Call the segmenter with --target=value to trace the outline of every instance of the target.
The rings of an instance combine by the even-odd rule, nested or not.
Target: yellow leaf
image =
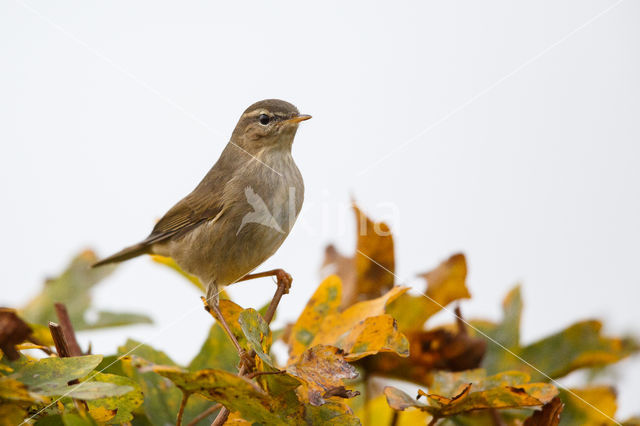
[[[329,314],[323,321],[319,331],[314,338],[311,345],[324,344],[335,344],[345,333],[349,332],[362,321],[369,317],[381,315],[385,313],[386,306],[391,302],[407,291],[409,287],[394,287],[384,295],[375,299],[356,303],[340,313]]]
[[[305,308],[291,330],[288,341],[289,345],[289,354],[291,358],[295,358],[302,354],[312,341],[320,329],[321,324],[324,318],[328,315],[337,312],[341,302],[341,294],[342,288],[340,278],[332,274],[322,282],[314,294],[308,302]]]
[[[390,315],[382,315],[374,317],[370,317],[354,326],[345,338],[338,341],[337,343],[347,354],[345,359],[352,361],[381,352],[393,352],[406,358],[409,354],[409,343],[406,337],[398,331],[396,322]]]
[[[581,389],[570,389],[570,393],[564,390],[560,390],[560,399],[566,404],[561,416],[561,425],[601,426],[615,424],[613,420],[617,409],[616,395],[615,390],[607,386],[594,386]]]
[[[185,272],[185,271],[181,269],[173,259],[169,257],[157,255],[151,255],[152,260],[158,263],[166,266],[172,269],[188,280],[190,282],[204,292],[206,289],[204,285],[202,284],[198,278]]]
[[[431,271],[420,275],[427,280],[427,287],[424,295],[411,296],[405,294],[389,306],[389,313],[398,321],[401,332],[421,330],[425,322],[432,316],[453,301],[471,297],[466,285],[467,266],[464,254],[455,254]]]

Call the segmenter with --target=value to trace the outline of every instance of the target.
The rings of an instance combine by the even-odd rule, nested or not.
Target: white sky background
[[[20,306],[37,292],[45,276],[57,274],[78,250],[91,246],[104,256],[145,237],[158,217],[195,186],[218,157],[242,111],[252,102],[272,96],[290,101],[315,118],[300,126],[293,153],[306,181],[306,204],[292,235],[263,268],[283,267],[295,277],[293,289],[280,306],[278,324],[294,320],[319,282],[318,270],[326,243],[334,242],[348,254],[355,243],[354,224],[348,205],[350,193],[373,218],[388,218],[396,236],[397,274],[404,279],[432,267],[456,251],[467,253],[472,301],[462,304],[465,315],[499,318],[501,300],[513,283],[522,282],[525,304],[522,335],[526,343],[588,316],[605,319],[607,333],[640,332],[638,260],[640,235],[640,127],[640,5],[637,1],[435,2],[319,2],[314,5],[297,2],[162,3],[157,2],[19,1],[0,1],[0,160],[2,305]],[[176,275],[144,258],[126,263],[95,292],[95,305],[102,309],[147,312],[157,324],[81,334],[99,352],[110,353],[128,337],[149,341],[183,363],[195,355],[212,321],[201,308],[197,292]],[[620,388],[620,416],[638,412],[640,361],[625,361]],[[231,289],[232,297],[243,306],[261,307],[276,289],[268,278]]]

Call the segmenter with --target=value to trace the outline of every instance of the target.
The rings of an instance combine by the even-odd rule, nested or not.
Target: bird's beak
[[[311,119],[313,117],[310,115],[300,114],[298,115],[285,121],[285,123],[297,123]]]

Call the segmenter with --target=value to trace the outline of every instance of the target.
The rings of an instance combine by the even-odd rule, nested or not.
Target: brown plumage
[[[231,139],[218,160],[195,189],[168,211],[156,225],[146,239],[96,263],[94,267],[110,263],[119,262],[150,253],[171,256],[185,271],[198,277],[207,287],[207,297],[210,303],[217,302],[219,287],[231,284],[250,272],[274,253],[287,236],[301,208],[304,192],[302,177],[291,156],[291,147],[299,122],[311,118],[300,114],[294,105],[284,101],[272,99],[257,102],[245,110],[234,130]],[[265,220],[256,211],[256,206],[264,212]]]

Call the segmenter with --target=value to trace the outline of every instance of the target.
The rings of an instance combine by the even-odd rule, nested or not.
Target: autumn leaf
[[[492,408],[497,409],[541,406],[552,400],[557,394],[557,389],[552,385],[541,383],[527,383],[529,377],[525,374],[517,372],[507,372],[484,378],[484,370],[470,370],[469,372],[455,373],[438,372],[429,393],[419,390],[418,395],[427,397],[427,403],[419,402],[400,390],[392,387],[386,387],[384,391],[390,406],[398,410],[414,407],[429,413],[436,418],[442,418],[473,411]]]
[[[329,270],[331,274],[337,274],[343,281],[343,294],[341,306],[346,307],[356,302],[379,297],[391,289],[394,285],[395,260],[394,255],[394,243],[389,227],[383,222],[373,222],[362,212],[354,202],[352,206],[355,214],[357,234],[356,254],[352,257],[346,257],[338,253],[334,246],[328,246],[325,252],[325,259],[323,265],[323,270]]]
[[[91,380],[97,382],[103,382],[131,388],[131,391],[125,393],[120,395],[86,401],[92,418],[101,423],[120,424],[128,422],[133,419],[133,411],[143,404],[144,398],[139,385],[134,381],[126,377],[110,374],[98,373],[92,376]],[[98,419],[97,414],[108,416],[108,418],[102,417]]]
[[[140,390],[144,396],[144,401],[142,407],[151,424],[174,424],[182,398],[182,392],[169,381],[151,371],[151,366],[157,364],[168,366],[177,366],[164,352],[155,349],[148,345],[131,340],[127,340],[126,344],[118,348],[121,359],[119,363],[123,373],[139,385]],[[187,422],[207,408],[208,402],[202,398],[191,397],[184,415],[184,421]],[[207,425],[212,422],[205,420],[198,424]]]
[[[445,328],[439,328],[434,330],[409,332],[406,336],[409,342],[409,358],[402,358],[389,354],[382,354],[362,360],[361,364],[366,371],[371,374],[379,374],[400,379],[409,380],[426,385],[430,384],[431,374],[435,370],[460,371],[479,367],[486,348],[485,340],[471,336],[459,330],[455,332]]]
[[[344,351],[335,347],[322,345],[318,345],[310,348],[304,352],[297,362],[288,366],[286,370],[290,374],[302,380],[306,387],[309,401],[311,405],[318,406],[325,403],[326,394],[338,388],[343,388],[344,392],[339,396],[350,398],[358,394],[344,389],[344,379],[353,379],[358,376],[355,368],[346,362],[344,358]]]
[[[80,330],[118,326],[152,322],[148,316],[131,313],[118,313],[103,311],[98,311],[96,320],[91,322],[85,321],[85,314],[91,306],[91,299],[90,292],[93,287],[112,273],[116,266],[109,265],[94,269],[89,267],[98,260],[96,256],[92,251],[87,250],[75,257],[67,268],[59,277],[47,280],[41,292],[26,305],[19,313],[27,322],[45,325],[50,321],[56,321],[54,303],[61,303],[66,305],[71,320],[75,329]]]
[[[424,295],[414,295],[405,294],[390,305],[389,312],[399,323],[401,331],[405,332],[418,330],[422,330],[424,324],[429,318],[452,302],[458,300],[471,297],[466,285],[466,279],[467,271],[466,260],[463,254],[455,254],[432,270],[419,275],[427,281],[427,285]]]
[[[556,396],[549,402],[544,405],[541,410],[536,411],[529,417],[525,420],[523,426],[558,426],[564,406],[560,398]]]
[[[592,386],[586,388],[580,389],[560,390],[560,398],[565,405],[560,420],[560,425],[565,426],[576,425],[589,426],[612,425],[617,408],[616,393],[614,389],[608,386]]]
[[[152,371],[169,379],[184,392],[191,393],[197,393],[222,404],[230,410],[240,413],[243,419],[250,421],[276,425],[289,424],[301,424],[304,420],[304,407],[300,404],[287,404],[284,398],[270,395],[255,383],[248,379],[222,370],[207,369],[194,372],[188,372],[176,367],[154,366]]]
[[[326,316],[337,312],[341,302],[342,286],[340,278],[334,274],[324,279],[313,295],[309,300],[305,308],[289,332],[289,337],[288,341],[290,358],[293,359],[301,355],[311,343],[320,329],[323,321]]]
[[[16,368],[14,373],[10,376],[26,385],[30,392],[48,396],[53,395],[60,395],[65,393],[65,389],[72,389],[67,385],[71,380],[83,378],[93,371],[96,366],[102,361],[102,355],[87,355],[78,357],[60,358],[51,357],[42,359],[35,361],[30,360],[23,363]]]
[[[326,344],[330,345],[340,341],[347,332],[351,332],[360,322],[365,320],[370,317],[383,315],[388,304],[407,291],[409,287],[394,287],[384,295],[374,299],[356,303],[341,312],[330,312],[324,318],[318,331],[315,335],[310,345]]]
[[[32,329],[23,320],[19,318],[15,310],[4,308],[0,308],[0,348],[10,361],[18,359],[20,355],[15,346],[25,341],[32,333]]]
[[[638,351],[638,343],[630,339],[612,338],[601,335],[602,324],[598,321],[592,320],[578,322],[557,333],[525,346],[520,346],[519,337],[519,319],[521,315],[522,303],[518,286],[508,294],[503,304],[504,319],[499,324],[475,323],[477,327],[508,350],[508,351],[492,342],[488,342],[487,351],[483,366],[488,372],[493,373],[509,369],[518,369],[531,375],[533,380],[548,380],[548,378],[560,378],[578,369],[599,366],[614,363]],[[551,352],[554,356],[550,357]]]
[[[151,255],[151,259],[155,262],[162,265],[166,266],[176,272],[181,276],[187,280],[203,292],[207,291],[205,287],[198,278],[185,272],[182,268],[180,268],[174,260],[170,257],[163,256],[157,255]]]

